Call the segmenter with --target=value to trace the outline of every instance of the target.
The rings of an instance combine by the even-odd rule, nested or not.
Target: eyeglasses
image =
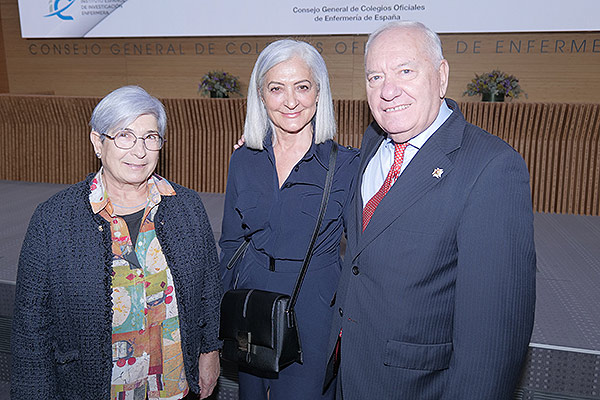
[[[146,149],[150,151],[159,151],[162,147],[166,140],[157,133],[148,134],[142,137],[137,137],[132,131],[126,130],[117,132],[113,137],[103,133],[101,135],[109,139],[113,140],[116,147],[122,149],[130,149],[134,147],[138,139],[142,140]]]

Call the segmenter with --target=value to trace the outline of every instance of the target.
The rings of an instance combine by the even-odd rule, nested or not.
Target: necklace
[[[116,207],[124,209],[135,209],[147,204],[148,203],[148,199],[145,200],[145,201],[137,205],[133,206],[124,206],[117,204],[112,201],[111,200],[111,204],[114,206],[112,207]]]

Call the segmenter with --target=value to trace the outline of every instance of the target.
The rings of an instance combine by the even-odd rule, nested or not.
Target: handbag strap
[[[231,258],[227,264],[226,268],[229,270],[232,269],[235,264],[239,258],[243,255],[245,251],[248,246],[250,240],[249,238],[245,238],[244,242],[242,242]]]
[[[332,141],[332,146],[329,159],[329,164],[319,212],[315,228],[312,235],[310,243],[294,288],[288,307],[286,311],[289,315],[293,310],[301,287],[308,268],[309,263],[313,253],[314,247],[325,213],[327,206],[332,185],[335,166],[337,155],[338,147],[336,143]]]

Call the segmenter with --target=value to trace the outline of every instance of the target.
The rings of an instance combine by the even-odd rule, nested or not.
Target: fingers
[[[199,385],[201,390],[200,399],[206,399],[211,395],[217,383],[220,372],[220,362],[219,353],[216,349],[215,351],[200,354],[198,363],[199,373]]]
[[[236,150],[244,145],[245,141],[243,136],[239,138],[236,144],[233,146]]]
[[[215,388],[216,387],[212,386],[205,389],[200,390],[200,399],[208,399],[212,394],[213,390],[215,390]]]
[[[207,376],[200,376],[200,380],[199,384],[201,392],[200,393],[200,399],[205,399],[211,396],[217,384],[218,380],[218,374],[219,373],[215,374],[214,373]]]
[[[201,388],[200,399],[205,399],[211,396],[217,383],[216,380],[213,384],[209,385],[201,386]]]

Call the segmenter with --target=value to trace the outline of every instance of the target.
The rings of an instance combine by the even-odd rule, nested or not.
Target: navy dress
[[[270,387],[270,400],[289,399],[333,399],[333,389],[322,397],[321,390],[328,356],[327,345],[332,313],[331,305],[341,270],[340,241],[345,228],[344,214],[349,212],[359,161],[358,150],[345,148],[330,140],[318,145],[313,143],[305,155],[296,165],[280,189],[271,140],[267,139],[263,150],[253,150],[244,146],[234,152],[230,161],[220,245],[222,253],[221,270],[225,290],[233,288],[254,288],[291,294],[316,223],[328,167],[331,145],[339,146],[332,187],[327,210],[315,246],[313,255],[296,306],[296,310],[304,361],[303,365],[293,364],[280,372],[278,379],[265,379],[240,372],[240,399],[266,399],[266,390]],[[250,238],[250,244],[243,259],[230,271],[225,266],[246,236]]]

